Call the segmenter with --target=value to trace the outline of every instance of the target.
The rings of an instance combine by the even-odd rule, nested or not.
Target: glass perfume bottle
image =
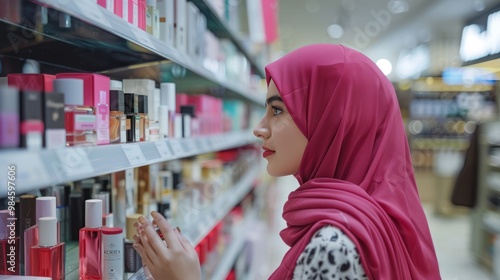
[[[102,279],[101,246],[102,209],[102,200],[98,199],[90,199],[85,201],[85,228],[80,229],[79,238],[79,275],[81,280],[94,279]]]
[[[20,242],[19,237],[9,238],[16,230],[15,219],[15,215],[9,210],[0,210],[0,275],[19,275],[21,270],[19,261],[20,259],[19,254]]]
[[[66,145],[70,146],[88,144],[96,144],[97,139],[96,128],[96,119],[95,108],[88,106],[84,106],[83,80],[79,79],[65,78],[54,79],[54,92],[64,94],[65,102],[65,109],[66,141]]]
[[[125,113],[127,120],[127,133],[126,131],[127,138],[127,142],[136,142],[140,141],[140,117],[138,113],[138,95],[131,93],[124,93]]]
[[[138,105],[140,120],[140,141],[148,141],[150,140],[149,133],[149,126],[148,105],[148,96],[144,95],[138,95]]]
[[[109,119],[110,143],[126,143],[127,139],[126,134],[126,117],[124,113],[124,95],[123,91],[117,90],[110,90],[110,110]]]
[[[43,217],[38,220],[39,234],[39,241],[38,245],[32,246],[30,249],[30,259],[31,257],[30,267],[31,275],[36,276],[41,276],[50,277],[54,280],[60,280],[65,278],[65,270],[64,266],[65,262],[64,249],[64,243],[58,242],[57,239],[58,234],[57,219],[54,217]]]
[[[56,212],[56,197],[52,196],[45,196],[41,197],[36,197],[36,218],[35,220],[36,224],[30,227],[24,231],[24,254],[25,274],[28,275],[36,276],[34,271],[31,270],[31,248],[39,244],[40,234],[41,234],[39,226],[39,219],[43,217],[54,217],[57,221]],[[58,222],[56,223],[57,229],[56,242],[59,243],[60,241],[60,223]]]

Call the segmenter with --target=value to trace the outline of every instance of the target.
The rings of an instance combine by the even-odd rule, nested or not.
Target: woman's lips
[[[265,158],[275,153],[276,152],[267,148],[263,147],[264,151],[263,153],[263,157]]]

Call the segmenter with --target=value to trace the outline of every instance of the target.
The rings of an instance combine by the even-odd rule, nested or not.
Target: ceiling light
[[[344,31],[343,27],[338,24],[331,24],[327,29],[328,35],[333,38],[336,39],[338,39],[342,37],[344,33]]]
[[[392,71],[392,65],[390,61],[386,59],[379,59],[378,61],[377,59],[376,65],[380,68],[384,75],[389,75]]]

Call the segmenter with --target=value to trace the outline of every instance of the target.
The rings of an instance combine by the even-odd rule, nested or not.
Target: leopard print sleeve
[[[321,280],[334,279],[345,280],[343,279],[356,280],[368,280],[361,263],[358,251],[353,242],[338,228],[331,226],[325,226],[317,231],[313,236],[303,252],[302,252],[297,261],[293,277],[294,280],[316,279]]]

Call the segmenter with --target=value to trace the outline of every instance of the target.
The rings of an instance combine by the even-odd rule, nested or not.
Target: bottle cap
[[[64,94],[64,103],[67,105],[84,105],[84,84],[82,79],[66,78],[58,78],[53,81],[53,85],[54,93],[60,93]]]
[[[54,217],[41,217],[38,222],[39,234],[39,246],[44,247],[49,247],[53,246],[57,244],[57,219]]]
[[[138,105],[139,113],[149,114],[148,113],[148,96],[144,95],[138,95]]]
[[[110,90],[110,108],[109,106],[110,111],[117,111],[124,112],[124,95],[123,91],[119,90]]]
[[[182,105],[184,106],[180,106],[181,115],[182,114],[186,114],[192,117],[192,118],[196,117],[195,114],[195,107],[192,105]]]
[[[44,197],[40,197],[36,198],[36,222],[38,223],[39,219],[43,217],[56,217],[56,197],[54,196],[42,196]]]
[[[102,226],[102,200],[100,199],[89,199],[85,201],[85,227],[92,228],[101,228]]]
[[[127,114],[138,113],[138,99],[136,94],[132,93],[124,93],[124,113]]]
[[[110,80],[110,90],[117,90],[122,91],[123,87],[123,83],[120,81],[114,80]]]

